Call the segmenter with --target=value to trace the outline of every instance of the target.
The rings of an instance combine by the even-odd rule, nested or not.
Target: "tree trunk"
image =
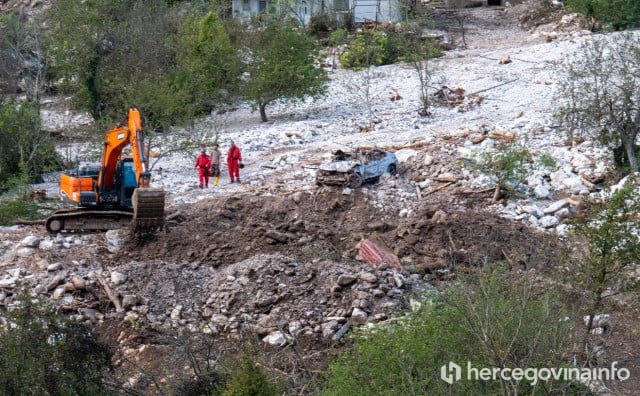
[[[633,138],[629,137],[623,139],[623,143],[625,147],[626,155],[629,162],[630,168],[632,172],[637,173],[638,171],[638,163],[636,154],[634,149],[635,135]]]
[[[267,122],[268,120],[266,115],[266,111],[265,109],[268,102],[263,102],[262,104],[261,102],[259,108],[261,120],[263,122]]]

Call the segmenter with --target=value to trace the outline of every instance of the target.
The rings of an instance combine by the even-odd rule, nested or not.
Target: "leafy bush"
[[[355,339],[354,348],[341,356],[331,364],[322,395],[361,395],[448,394],[452,395],[509,394],[522,394],[539,395],[557,392],[565,394],[578,393],[585,388],[575,384],[548,380],[541,386],[532,386],[531,381],[501,380],[491,381],[467,380],[465,376],[450,385],[441,379],[441,367],[449,362],[456,362],[463,367],[467,361],[474,367],[502,368],[507,367],[559,367],[568,364],[561,359],[571,345],[570,330],[565,313],[560,307],[560,298],[546,288],[537,286],[526,280],[512,280],[506,274],[510,273],[501,265],[494,269],[486,268],[459,281],[441,301],[425,301],[421,310],[410,316],[403,322],[362,332]]]
[[[344,44],[348,36],[348,32],[345,28],[341,28],[334,31],[330,34],[330,45],[334,46],[338,46]]]
[[[509,144],[501,144],[496,153],[482,153],[478,163],[474,165],[482,172],[488,175],[499,187],[500,196],[509,197],[517,196],[518,189],[525,180],[529,171],[529,163],[532,161],[531,154],[527,148],[523,146],[513,146]]]
[[[274,396],[280,394],[278,384],[270,381],[265,370],[258,363],[250,352],[245,352],[239,356],[239,359],[231,374],[231,378],[226,384],[223,396]]]
[[[344,67],[356,69],[361,69],[370,66],[375,66],[391,64],[401,61],[410,61],[421,60],[427,58],[434,58],[440,55],[440,52],[432,41],[426,40],[416,36],[413,32],[406,30],[397,31],[391,30],[384,31],[364,31],[348,36],[347,40],[348,44],[348,49],[340,58],[341,63]]]
[[[104,395],[108,394],[101,381],[103,369],[109,367],[112,354],[110,349],[97,341],[93,334],[83,325],[65,320],[56,315],[51,307],[44,303],[30,298],[26,293],[21,293],[16,300],[3,315],[3,323],[0,332],[0,394],[13,395],[47,394],[52,395]]]
[[[54,141],[49,134],[41,129],[40,120],[37,109],[27,104],[9,101],[0,103],[0,157],[0,191],[10,188],[23,183],[33,182],[42,171],[57,169],[61,166],[62,161],[55,151]]]
[[[341,55],[340,61],[343,66],[348,68],[359,69],[365,68],[369,66],[375,66],[389,63],[385,57],[387,41],[387,36],[385,32],[381,32],[363,31],[349,37],[348,50]]]
[[[322,13],[311,16],[309,24],[309,33],[314,36],[319,37],[326,37],[330,32],[335,31],[338,27],[338,22],[335,16],[330,15],[325,13]]]
[[[593,22],[600,22],[606,29],[621,30],[640,26],[640,3],[636,0],[567,0],[566,4],[569,9],[583,14],[592,21],[591,22],[594,29]]]
[[[37,204],[33,202],[20,199],[8,199],[0,201],[0,226],[7,226],[12,225],[15,220],[20,219],[36,219],[39,217]]]
[[[581,247],[572,252],[570,264],[565,271],[568,279],[574,287],[584,298],[584,314],[590,317],[585,333],[585,350],[592,350],[586,344],[594,326],[593,317],[601,311],[609,297],[614,296],[623,291],[638,291],[640,284],[636,276],[632,275],[636,268],[637,259],[640,255],[640,225],[637,220],[637,215],[640,210],[640,201],[634,177],[629,176],[623,186],[605,199],[586,201],[586,209],[577,214],[572,220],[572,234],[585,243]]]

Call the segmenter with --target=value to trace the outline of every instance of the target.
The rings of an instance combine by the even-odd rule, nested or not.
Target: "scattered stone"
[[[538,225],[544,228],[551,228],[556,226],[559,224],[559,220],[556,216],[552,216],[548,215],[543,217],[538,220]]]
[[[287,339],[284,334],[280,331],[276,331],[271,333],[263,338],[263,342],[264,342],[270,345],[277,346],[281,346],[287,343]]]
[[[543,210],[543,213],[546,215],[552,214],[556,212],[564,207],[568,205],[568,201],[566,199],[562,199],[553,203]]]
[[[112,271],[110,275],[111,283],[115,285],[120,285],[126,282],[127,280],[127,275],[116,271]]]
[[[358,276],[360,280],[362,280],[369,283],[376,283],[378,279],[376,275],[372,273],[368,272],[360,272]]]
[[[42,240],[41,238],[31,235],[30,235],[26,237],[20,242],[20,246],[33,248],[37,248]]]
[[[338,277],[337,283],[342,287],[348,286],[354,283],[357,279],[355,276],[343,274]]]
[[[354,307],[351,316],[352,321],[357,324],[361,324],[366,322],[368,317],[367,313],[357,307]]]

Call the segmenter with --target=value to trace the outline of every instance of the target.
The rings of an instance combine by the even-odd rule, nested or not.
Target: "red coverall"
[[[198,169],[199,179],[199,185],[201,189],[203,186],[208,187],[209,175],[209,170],[211,166],[211,160],[209,156],[205,153],[201,153],[198,157],[195,164],[195,168]]]
[[[233,145],[229,148],[227,155],[227,161],[230,178],[233,183],[235,178],[239,183],[240,181],[239,168],[239,164],[242,160],[240,149],[237,146]]]

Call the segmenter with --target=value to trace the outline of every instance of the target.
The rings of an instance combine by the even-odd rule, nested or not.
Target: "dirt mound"
[[[280,253],[305,260],[322,259],[353,260],[358,258],[360,242],[373,235],[381,239],[399,258],[407,269],[433,271],[458,265],[478,265],[486,261],[508,260],[532,262],[530,258],[544,250],[539,246],[551,244],[550,238],[519,224],[478,209],[457,207],[447,203],[439,204],[425,203],[417,208],[414,215],[402,218],[381,212],[362,191],[354,191],[346,196],[341,189],[320,189],[315,193],[298,193],[282,196],[261,196],[245,195],[203,201],[169,214],[170,223],[168,232],[141,246],[129,246],[113,258],[113,262],[121,262],[126,256],[150,259],[170,260],[176,263],[188,263],[192,266],[224,267],[260,254]]]

